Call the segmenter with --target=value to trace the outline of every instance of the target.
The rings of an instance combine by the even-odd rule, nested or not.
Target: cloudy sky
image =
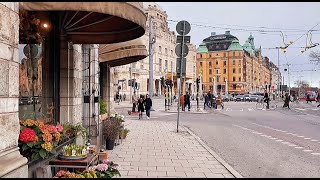
[[[239,39],[241,45],[244,44],[251,32],[254,37],[256,47],[262,46],[262,56],[268,56],[276,65],[278,62],[277,50],[266,48],[272,48],[282,46],[286,43],[294,41],[290,48],[288,48],[286,53],[280,52],[280,67],[285,75],[285,84],[287,81],[287,73],[284,73],[285,63],[289,62],[291,71],[290,78],[291,85],[302,76],[301,79],[309,81],[314,86],[320,86],[320,65],[311,64],[309,60],[309,53],[313,50],[320,50],[320,46],[308,50],[304,53],[300,52],[306,44],[310,44],[310,36],[312,44],[320,43],[320,13],[320,2],[306,2],[308,3],[294,2],[289,3],[285,2],[227,2],[158,2],[162,9],[167,12],[168,16],[170,30],[175,31],[176,21],[186,20],[192,25],[190,34],[192,43],[199,46],[203,39],[210,36],[211,32],[215,32],[221,34],[228,30]],[[311,28],[318,31],[313,31],[311,37],[308,32]],[[284,34],[282,39],[280,31]]]

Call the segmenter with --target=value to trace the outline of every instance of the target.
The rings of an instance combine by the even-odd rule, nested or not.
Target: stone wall
[[[69,122],[75,124],[81,122],[82,114],[82,71],[83,67],[82,60],[82,46],[78,44],[69,44],[69,51],[68,49],[68,45],[66,42],[61,48],[61,55],[60,68],[61,72],[60,77],[61,82],[60,83],[60,123]]]
[[[19,67],[18,56],[19,27],[18,2],[6,2],[4,3],[0,2],[0,140],[0,177],[27,177],[28,174],[26,170],[27,159],[22,157],[19,152],[17,147],[18,143],[18,138],[20,129],[19,125],[18,110],[19,84]]]

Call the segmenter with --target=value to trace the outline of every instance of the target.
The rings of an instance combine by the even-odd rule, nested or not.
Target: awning
[[[101,63],[107,63],[112,67],[119,66],[136,62],[143,59],[147,57],[147,52],[145,44],[141,38],[129,41],[115,44],[108,44],[100,45],[99,48],[99,59]]]
[[[138,38],[144,35],[147,18],[142,8],[142,3],[134,2],[20,2],[20,9],[26,10],[30,12],[41,12],[54,13],[55,16],[59,17],[59,26],[60,26],[62,35],[66,35],[67,39],[71,41],[75,44],[108,44],[122,42]]]

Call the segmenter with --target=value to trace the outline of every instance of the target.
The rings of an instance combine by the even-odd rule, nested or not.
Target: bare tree
[[[297,80],[296,82],[295,80],[295,84],[297,85],[297,87],[303,88],[302,89],[310,87],[308,81],[303,80],[299,81],[301,80]]]
[[[316,51],[311,51],[309,55],[310,59],[311,57],[310,61],[313,61],[317,63],[318,65],[320,62],[320,51],[318,50]]]

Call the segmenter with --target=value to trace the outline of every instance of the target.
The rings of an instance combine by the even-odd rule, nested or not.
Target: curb
[[[194,137],[195,137],[198,142],[212,155],[217,159],[217,161],[221,163],[231,174],[237,178],[245,178],[242,175],[235,170],[220,157],[207,145],[196,135],[188,128],[182,125],[181,125],[186,131]]]
[[[184,113],[197,114],[208,114],[208,112],[200,112],[202,111],[198,112],[190,112],[192,111],[189,112],[185,111],[187,112],[180,111],[180,113],[183,112]],[[168,110],[170,111],[161,110],[158,112],[171,113],[178,113],[178,111],[174,111]]]

